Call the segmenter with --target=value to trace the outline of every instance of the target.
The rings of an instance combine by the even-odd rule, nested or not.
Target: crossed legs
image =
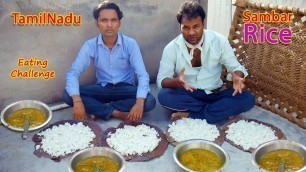
[[[136,100],[137,87],[127,83],[118,83],[117,85],[111,84],[107,84],[104,88],[100,85],[92,85],[80,87],[80,95],[82,99],[83,103],[85,107],[86,113],[90,114],[94,114],[94,115],[106,120],[112,116],[122,119],[125,119],[128,113],[135,104]],[[144,112],[150,111],[155,107],[156,101],[154,97],[149,93],[148,94],[144,104]],[[64,102],[71,106],[73,106],[72,98],[68,94],[65,90],[64,92],[63,97]]]
[[[179,111],[179,112],[173,114],[171,118],[189,117],[191,118],[206,119],[208,123],[215,123],[227,119],[232,116],[234,116],[251,109],[254,105],[255,99],[253,95],[245,91],[232,97],[233,89],[228,89],[223,91],[219,93],[206,94],[203,90],[196,90],[193,92],[189,92],[182,88],[174,89],[166,88],[159,91],[158,98],[160,104],[167,108],[174,110]]]

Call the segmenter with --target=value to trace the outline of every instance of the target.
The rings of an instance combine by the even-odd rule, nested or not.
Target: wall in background
[[[1,80],[0,89],[0,109],[9,104],[16,101],[26,99],[33,99],[42,101],[49,104],[61,101],[61,95],[65,85],[65,78],[66,72],[75,58],[80,48],[84,42],[98,34],[98,30],[95,25],[92,13],[93,7],[102,1],[95,0],[76,0],[72,1],[64,0],[54,0],[50,1],[42,0],[0,0],[0,57],[1,61],[0,76]],[[124,13],[122,24],[120,31],[126,35],[136,39],[141,48],[146,66],[150,75],[151,83],[155,82],[160,59],[164,46],[179,34],[179,27],[175,15],[180,5],[185,0],[129,0],[127,1],[113,0],[119,4]],[[59,14],[65,15],[69,12],[82,16],[82,24],[78,26],[14,26],[11,12],[21,12],[21,14],[39,14],[39,12],[55,12]],[[41,60],[48,60],[48,66],[46,70],[55,71],[56,77],[48,80],[38,79],[14,79],[10,78],[10,72],[17,67],[18,58],[23,58],[27,59],[36,57]],[[92,65],[87,71],[82,74],[80,81],[81,85],[95,83],[95,77]],[[206,8],[208,4],[203,0],[199,2]],[[21,70],[26,70],[30,67],[20,67]],[[39,66],[34,68],[41,71]]]

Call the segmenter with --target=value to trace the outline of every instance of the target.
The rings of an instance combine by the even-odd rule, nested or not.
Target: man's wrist
[[[178,87],[181,87],[182,86],[179,81],[177,76],[175,79],[175,80]]]
[[[82,102],[82,100],[80,96],[81,95],[73,95],[72,97],[73,103],[77,103]]]
[[[74,105],[76,103],[79,103],[83,101],[80,99],[78,100],[73,101]]]
[[[244,78],[244,73],[241,71],[235,71],[234,73],[241,78]]]
[[[145,98],[142,98],[140,97],[136,99],[136,102],[143,103],[145,100]]]

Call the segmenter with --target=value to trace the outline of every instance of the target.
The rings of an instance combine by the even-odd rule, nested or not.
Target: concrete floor
[[[71,157],[67,157],[60,162],[55,162],[46,158],[39,158],[33,154],[34,148],[34,144],[30,138],[39,131],[30,132],[27,140],[22,140],[21,133],[10,130],[2,125],[0,128],[0,172],[64,172],[68,170],[69,161]],[[270,123],[276,126],[282,130],[288,139],[304,144],[306,144],[306,130],[303,129],[281,117],[258,107],[255,107],[247,112],[239,115],[244,118],[251,118],[260,120],[264,122]],[[181,171],[172,158],[173,146],[169,145],[163,155],[147,162],[127,162],[127,172],[174,172]],[[229,154],[230,158],[230,162],[226,172],[254,172],[259,171],[252,165],[251,158],[251,154],[240,150],[226,142],[224,142],[222,146]],[[149,123],[158,127],[162,130],[165,131],[169,122],[171,111],[164,109],[158,103],[156,107],[153,111],[144,114],[143,122]],[[50,123],[53,123],[60,120],[71,119],[72,108],[67,108],[53,112],[53,117]],[[98,120],[96,121],[101,127],[103,131],[110,127],[116,127],[121,121],[115,119],[111,119],[108,121]],[[158,90],[152,86],[151,91],[156,97]]]

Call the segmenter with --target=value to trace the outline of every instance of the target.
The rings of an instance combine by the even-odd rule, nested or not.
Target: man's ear
[[[98,20],[95,20],[95,23],[98,28],[99,28],[98,24]]]

